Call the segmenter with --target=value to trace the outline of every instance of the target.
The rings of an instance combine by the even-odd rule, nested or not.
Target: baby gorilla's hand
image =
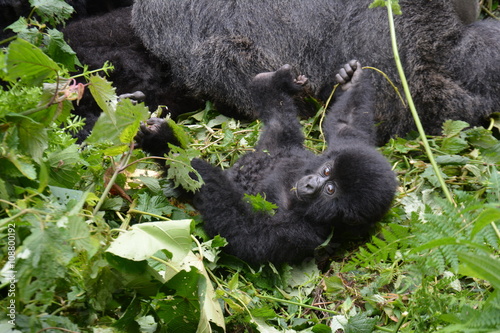
[[[359,82],[362,75],[362,67],[358,60],[350,60],[344,67],[340,69],[338,74],[336,74],[335,78],[337,82],[341,85],[343,91],[345,91],[351,88]]]

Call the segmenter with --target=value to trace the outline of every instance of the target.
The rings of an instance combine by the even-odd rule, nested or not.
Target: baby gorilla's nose
[[[322,187],[324,182],[321,176],[315,175],[308,175],[303,177],[298,181],[297,186],[297,193],[300,199],[310,199],[316,196],[316,195]]]

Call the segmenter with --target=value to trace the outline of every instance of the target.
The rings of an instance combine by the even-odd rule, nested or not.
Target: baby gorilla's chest
[[[255,152],[244,156],[231,168],[227,171],[229,179],[245,194],[253,195],[260,194],[267,200],[284,207],[288,206],[290,193],[297,180],[296,170],[301,168],[302,163],[298,157],[281,154],[272,155],[265,152]]]

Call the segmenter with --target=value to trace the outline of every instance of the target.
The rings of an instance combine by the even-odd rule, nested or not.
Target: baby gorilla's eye
[[[327,193],[327,194],[331,195],[335,193],[335,188],[334,184],[330,183],[327,183],[325,187],[325,189]]]
[[[324,176],[330,176],[331,172],[331,168],[328,166],[326,166],[323,171]]]

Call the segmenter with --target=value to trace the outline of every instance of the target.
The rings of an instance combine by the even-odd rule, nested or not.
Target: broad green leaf
[[[46,49],[46,53],[55,61],[59,63],[64,65],[69,71],[75,71],[77,66],[82,66],[75,53],[72,49],[66,42],[64,39],[63,33],[55,29],[48,29],[47,32],[49,37],[49,41]]]
[[[29,179],[33,180],[37,178],[37,173],[35,167],[35,166],[30,159],[29,159],[25,156],[18,156],[12,152],[13,153],[10,153],[6,156],[9,161],[14,165],[21,174]],[[1,170],[4,171],[6,170]]]
[[[464,275],[473,277],[483,279],[491,283],[492,287],[496,289],[500,289],[500,259],[492,255],[483,254],[481,253],[477,254],[473,254],[464,252],[459,252],[458,256],[462,263],[459,267],[459,272]]]
[[[102,113],[95,125],[90,136],[86,139],[86,143],[92,144],[108,142],[118,146],[117,148],[109,147],[107,149],[107,154],[118,154],[124,151],[125,144],[131,143],[140,126],[140,122],[146,120],[149,116],[149,110],[142,104],[138,104],[134,105],[130,100],[126,99],[119,102],[116,110],[108,110],[112,115],[106,113]]]
[[[44,22],[47,21],[54,25],[61,23],[70,18],[70,17],[74,10],[70,5],[63,0],[29,0],[31,5],[31,6],[35,8],[37,13],[44,19]]]
[[[24,83],[32,85],[38,85],[45,79],[49,77],[53,79],[61,69],[52,59],[43,53],[40,49],[26,41],[21,39],[17,39],[8,46],[6,65],[7,75],[8,80],[15,82],[19,77]]]
[[[448,137],[444,138],[441,147],[444,153],[455,154],[459,153],[467,148],[468,148],[468,144],[464,139],[457,136],[452,136],[454,137]]]
[[[99,106],[104,112],[107,116],[112,124],[116,126],[115,110],[117,106],[118,100],[115,90],[111,83],[104,78],[98,75],[91,75],[89,78],[89,89],[92,95]]]
[[[137,261],[146,260],[160,250],[166,250],[172,254],[172,261],[177,262],[181,261],[188,253],[192,246],[192,240],[190,234],[190,230],[191,220],[176,220],[165,222],[154,222],[144,223],[132,226],[131,229],[119,235],[111,244],[107,251],[115,255],[132,260]]]
[[[171,119],[166,120],[169,126],[172,130],[174,134],[174,135],[179,142],[180,143],[180,147],[184,149],[188,148],[190,142],[190,138],[189,137],[186,133],[181,126],[177,125],[176,122]]]
[[[377,320],[376,318],[369,318],[367,313],[360,313],[348,319],[348,323],[345,325],[344,330],[345,333],[369,333],[373,332],[375,324],[376,324]]]
[[[461,132],[466,128],[470,126],[469,124],[463,121],[452,120],[448,120],[443,123],[443,135],[447,137],[450,137],[458,135]]]
[[[483,211],[482,211],[474,224],[474,227],[471,234],[471,238],[472,238],[481,230],[486,226],[493,222],[500,220],[500,209],[496,208],[489,208]]]
[[[199,290],[201,282],[204,281],[204,277],[194,268],[189,271],[181,271],[166,283],[164,288],[172,291],[172,295],[166,300],[158,304],[157,314],[168,327],[168,331],[175,332],[199,332],[198,327],[200,323],[200,317],[201,313],[200,308]]]
[[[20,146],[25,153],[33,158],[35,161],[40,162],[42,161],[42,157],[45,151],[48,147],[48,139],[47,128],[41,124],[37,123],[29,118],[26,118],[18,122],[18,131]]]
[[[69,188],[73,188],[76,183],[81,180],[82,166],[82,161],[79,154],[77,145],[71,145],[62,150],[49,153],[46,159],[46,162],[49,167],[50,183],[52,185],[60,186]]]
[[[436,157],[435,159],[438,164],[445,165],[464,165],[470,162],[470,159],[466,157],[458,155],[441,155]]]
[[[212,332],[210,323],[213,323],[222,328],[226,327],[222,308],[216,296],[216,294],[209,277],[202,259],[199,255],[195,255],[193,252],[189,252],[182,264],[183,268],[190,267],[196,267],[199,273],[204,278],[199,280],[198,288],[198,295],[201,311],[199,324],[196,332]]]
[[[85,198],[85,192],[78,190],[76,190],[65,188],[54,186],[49,186],[50,191],[53,196],[60,204],[65,206],[72,200],[76,201],[80,201]]]

